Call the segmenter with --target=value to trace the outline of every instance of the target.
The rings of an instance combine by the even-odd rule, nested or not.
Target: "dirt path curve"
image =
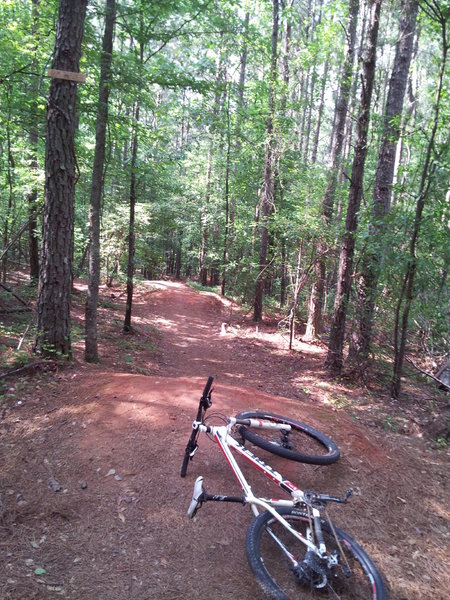
[[[442,481],[446,478],[442,463],[433,456],[418,454],[415,462],[410,461],[412,446],[399,450],[399,441],[359,426],[344,412],[320,403],[331,383],[318,376],[320,359],[314,347],[299,348],[290,355],[269,325],[256,329],[235,313],[225,334],[221,324],[229,320],[231,306],[214,295],[195,292],[181,283],[151,282],[151,287],[137,292],[133,311],[136,336],[124,336],[117,325],[112,336],[102,338],[103,364],[95,366],[78,361],[73,368],[33,381],[33,390],[23,391],[3,409],[0,431],[4,451],[0,458],[0,554],[0,598],[10,600],[68,598],[75,600],[228,600],[235,599],[262,600],[245,560],[245,533],[251,517],[248,507],[207,504],[193,523],[185,515],[195,478],[202,473],[209,492],[239,494],[237,486],[215,445],[205,438],[184,480],[179,477],[181,460],[201,390],[209,373],[216,376],[213,412],[228,414],[256,406],[292,415],[329,433],[339,443],[344,457],[336,464],[323,469],[270,458],[272,465],[303,487],[339,493],[352,486],[356,491],[350,507],[332,511],[338,523],[360,540],[385,574],[391,588],[391,600],[446,600],[445,567]],[[252,486],[266,495],[273,495],[274,488],[251,473]],[[410,502],[416,492],[427,499],[429,511],[417,512]],[[149,375],[125,373],[127,359],[132,360]],[[132,350],[138,336],[148,341],[146,349]],[[102,314],[102,328],[115,321],[106,310]],[[62,487],[56,493],[48,483],[56,481]],[[428,590],[414,577],[419,572]]]
[[[168,376],[207,376],[211,373],[222,375],[226,370],[233,344],[224,336],[220,336],[225,315],[229,305],[225,300],[221,301],[216,295],[204,292],[200,294],[182,283],[167,281],[154,284],[158,291],[149,295],[145,310],[149,310],[155,316],[152,321],[162,335],[160,346],[162,353],[162,364]]]
[[[204,376],[215,375],[220,382],[241,385],[292,398],[306,398],[299,385],[300,373],[304,384],[310,374],[315,373],[315,378],[323,360],[323,350],[316,346],[297,343],[298,351],[290,354],[286,350],[286,341],[277,332],[276,326],[269,324],[254,325],[233,306],[230,301],[208,292],[196,292],[180,281],[151,282],[152,292],[143,296],[143,301],[135,306],[136,315],[148,319],[162,334],[159,346],[162,353],[160,373],[169,376]]]

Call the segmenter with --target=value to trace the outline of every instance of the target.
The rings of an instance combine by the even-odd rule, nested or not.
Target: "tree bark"
[[[330,63],[329,53],[328,51],[324,67],[322,78],[320,93],[319,106],[317,113],[317,117],[315,127],[313,146],[312,150],[311,159],[311,163],[314,164],[316,163],[318,150],[320,133],[322,122],[325,103],[325,93],[328,76],[329,67]]]
[[[269,91],[269,110],[266,125],[264,188],[260,218],[260,236],[259,269],[255,289],[253,318],[257,322],[262,320],[263,310],[263,298],[266,276],[268,247],[269,243],[268,222],[268,218],[272,210],[274,199],[274,188],[273,171],[274,141],[273,137],[275,102],[275,85],[277,73],[277,54],[278,38],[279,16],[279,7],[278,0],[273,0],[272,49],[270,72]]]
[[[91,189],[89,218],[90,228],[89,253],[89,268],[88,289],[85,310],[85,361],[90,362],[98,362],[97,315],[100,275],[100,224],[101,200],[104,182],[104,172],[106,137],[106,131],[108,120],[108,105],[111,81],[111,71],[116,4],[115,0],[107,0],[106,9],[105,27],[102,46],[102,53],[100,61],[100,72],[99,93],[97,109],[96,139]]]
[[[380,241],[385,232],[385,218],[389,211],[395,167],[396,149],[401,127],[401,117],[413,48],[418,4],[418,0],[404,0],[400,19],[398,39],[392,72],[390,78],[386,105],[384,113],[382,138],[380,148],[373,195],[372,216],[369,226],[370,238],[377,241],[377,247],[380,247]],[[379,276],[379,270],[382,258],[377,250],[369,245],[368,251],[363,255],[362,272],[358,287],[356,316],[357,329],[351,343],[351,359],[362,366],[368,359],[371,345],[375,300]]]
[[[322,202],[322,218],[325,229],[329,228],[332,218],[340,163],[341,161],[350,94],[354,61],[358,14],[359,10],[359,0],[349,0],[348,17],[346,29],[347,47],[338,96],[336,101],[334,121],[328,164],[330,174]],[[318,241],[318,259],[315,269],[315,279],[311,290],[305,339],[313,340],[322,332],[322,317],[324,290],[326,271],[324,255],[326,251],[326,244],[322,241]]]
[[[242,46],[240,60],[240,70],[236,110],[235,131],[235,139],[234,150],[237,157],[241,146],[241,125],[242,113],[245,102],[244,96],[248,53],[248,44],[247,39],[250,20],[250,14],[247,12],[245,16],[244,27],[244,40]],[[230,246],[234,240],[234,233],[235,211],[236,210],[234,197],[231,194],[230,199]],[[233,166],[233,174],[236,179],[237,173],[237,167],[238,161],[235,159]]]
[[[139,100],[137,100],[135,111],[135,120],[132,146],[130,183],[129,206],[128,254],[127,271],[127,286],[126,284],[127,295],[124,325],[124,332],[132,332],[131,320],[134,283],[134,269],[135,247],[135,216],[136,194],[136,170],[138,146],[138,131],[140,115],[140,107]],[[141,59],[143,50],[141,44]]]
[[[443,84],[447,58],[450,45],[447,39],[447,15],[443,13],[437,0],[430,0],[426,3],[427,11],[441,26],[442,42],[442,54],[433,118],[433,124],[425,156],[418,196],[412,234],[409,246],[409,258],[402,286],[397,305],[394,332],[394,360],[393,375],[391,383],[391,394],[393,398],[398,399],[401,391],[401,378],[406,346],[409,314],[413,298],[414,282],[417,265],[416,248],[422,222],[423,212],[431,184],[431,171],[435,147],[435,141],[439,120],[443,90]]]
[[[225,225],[223,246],[222,267],[221,296],[225,296],[227,279],[227,270],[229,239],[230,219],[230,194],[231,148],[230,115],[230,110],[229,103],[228,101],[227,110],[227,136],[226,157],[225,180]]]
[[[346,317],[351,285],[355,241],[362,190],[365,162],[367,154],[367,137],[370,118],[371,99],[374,83],[376,59],[376,48],[378,36],[380,12],[382,0],[371,0],[368,34],[367,47],[363,61],[362,84],[359,115],[358,116],[354,154],[344,236],[341,247],[337,288],[327,356],[325,366],[334,372],[340,372],[343,364],[343,357]]]
[[[7,143],[7,152],[8,158],[6,178],[8,185],[8,199],[6,217],[4,220],[3,232],[4,248],[10,248],[8,241],[10,233],[9,223],[13,210],[14,188],[13,175],[14,177],[15,163],[12,152],[11,135],[10,126],[12,122],[10,111],[9,99],[9,92],[8,95],[8,118],[6,131]],[[2,253],[1,266],[1,280],[4,284],[7,282],[8,260],[8,249]]]
[[[208,282],[208,273],[207,256],[209,235],[208,222],[208,207],[210,202],[211,190],[211,168],[212,140],[211,142],[211,146],[208,153],[206,172],[205,193],[205,211],[201,218],[202,226],[202,239],[200,255],[200,280],[202,286],[206,287]]]
[[[216,122],[221,109],[221,92],[219,84],[223,83],[224,77],[223,48],[221,47],[218,60],[216,80],[217,86],[214,98],[213,113],[213,121],[210,127],[210,137],[206,172],[205,193],[205,209],[202,218],[202,239],[200,253],[200,278],[202,286],[206,287],[208,284],[208,269],[214,267],[208,263],[208,255],[210,232],[209,206],[211,197],[212,177],[212,168],[214,144],[215,140]]]
[[[182,252],[182,231],[178,229],[177,234],[176,250],[175,267],[175,279],[180,281],[181,277]]]
[[[45,193],[43,223],[43,231],[37,312],[37,333],[35,343],[35,351],[47,354],[58,352],[65,356],[71,357],[71,320],[70,316],[73,260],[74,203],[76,167],[74,140],[76,125],[76,98],[77,86],[76,82],[52,78],[50,85],[46,121],[47,131],[46,142]],[[87,0],[60,0],[56,37],[52,68],[72,72],[78,72],[80,59]]]
[[[29,244],[29,254],[30,280],[33,284],[37,283],[39,276],[39,250],[37,230],[37,186],[34,184],[28,196],[28,212],[29,224],[28,228]],[[32,103],[31,121],[29,135],[30,150],[29,161],[30,169],[33,175],[36,174],[38,168],[37,157],[38,132],[37,123],[36,104],[38,100],[38,79],[37,75],[32,75],[31,85]],[[38,41],[36,37],[38,24],[39,14],[38,10],[39,6],[39,0],[32,0],[32,33],[37,45]],[[37,62],[35,58],[33,61],[33,70],[37,69]]]

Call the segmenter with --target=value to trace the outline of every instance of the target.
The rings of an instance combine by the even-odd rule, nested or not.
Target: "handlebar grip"
[[[209,377],[205,386],[204,391],[203,389],[202,399],[207,397],[207,396],[210,391],[214,378],[213,376],[209,376]]]

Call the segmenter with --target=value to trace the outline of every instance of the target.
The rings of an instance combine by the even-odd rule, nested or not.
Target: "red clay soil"
[[[239,494],[238,487],[216,446],[205,437],[185,479],[179,477],[182,458],[201,391],[208,375],[215,375],[212,412],[231,415],[245,408],[263,408],[296,417],[329,434],[341,447],[341,461],[329,467],[308,466],[270,457],[271,464],[301,487],[341,494],[351,486],[356,492],[348,506],[332,508],[333,519],[364,546],[385,576],[391,600],[446,600],[450,597],[447,565],[448,537],[445,454],[430,447],[420,435],[392,433],[378,426],[382,407],[373,410],[374,395],[333,380],[322,369],[324,349],[298,341],[290,353],[282,336],[271,325],[252,326],[230,303],[213,294],[196,292],[179,282],[153,282],[135,292],[133,335],[121,333],[124,297],[120,290],[103,290],[100,318],[101,365],[86,365],[82,360],[82,342],[76,344],[74,365],[61,370],[8,381],[8,393],[1,405],[0,510],[0,598],[19,600],[66,598],[81,600],[262,599],[245,559],[245,534],[252,515],[246,506],[207,503],[192,522],[185,517],[195,478],[202,473],[208,492]],[[83,287],[80,282],[74,308],[74,323],[81,322]],[[273,485],[246,470],[256,490],[271,490]]]

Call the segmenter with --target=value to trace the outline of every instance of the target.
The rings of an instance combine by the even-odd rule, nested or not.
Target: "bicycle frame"
[[[278,562],[270,557],[271,549],[261,540],[268,535],[288,561],[288,569],[301,585],[305,584],[311,589],[323,589],[326,585],[337,598],[333,581],[338,584],[353,574],[353,558],[356,565],[357,594],[361,589],[361,577],[366,579],[367,591],[364,596],[387,600],[383,579],[368,555],[348,534],[333,525],[327,514],[326,507],[328,502],[347,503],[353,492],[348,488],[344,497],[318,493],[312,490],[302,490],[243,445],[247,436],[271,452],[278,453],[279,449],[267,443],[262,444],[260,436],[249,436],[248,428],[280,430],[282,434],[281,447],[285,448],[287,433],[298,429],[311,435],[306,427],[292,419],[258,411],[245,411],[227,419],[227,425],[213,426],[205,422],[206,409],[210,408],[213,377],[210,376],[204,389],[188,443],[185,450],[180,476],[185,477],[188,465],[198,449],[198,435],[204,432],[217,443],[242,490],[244,496],[211,495],[204,490],[202,475],[196,477],[192,498],[187,511],[188,518],[193,518],[204,502],[213,501],[249,504],[254,515],[247,534],[247,558],[259,584],[272,597],[292,597],[284,594],[285,583],[290,588],[288,581],[278,581],[278,574],[274,578],[270,565],[278,566]],[[237,461],[239,455],[291,497],[287,499],[258,497],[253,491]],[[231,433],[235,425],[246,428],[240,430],[244,440],[241,444]],[[288,548],[290,535],[295,543],[293,553]],[[310,457],[298,452],[296,460],[302,462],[302,457]],[[282,532],[278,533],[274,525],[281,525]],[[267,550],[269,558],[266,562],[263,556]],[[328,549],[324,537],[330,538]],[[299,524],[302,534],[294,528]],[[293,458],[288,454],[284,453],[286,458]],[[286,541],[283,532],[288,534]],[[322,511],[325,518],[321,518]]]
[[[291,534],[321,558],[326,557],[326,547],[324,543],[320,525],[320,511],[309,503],[303,491],[250,451],[230,436],[231,423],[226,426],[207,426],[195,420],[192,426],[200,431],[211,434],[219,446],[243,491],[245,497],[239,498],[231,496],[207,496],[207,500],[230,502],[240,502],[250,505],[255,516],[259,514],[258,508],[269,511]],[[243,457],[259,471],[292,496],[292,500],[258,498],[254,494],[250,485],[245,477],[234,456],[232,451]],[[276,511],[276,507],[293,507],[302,503],[309,505],[319,544],[318,546],[291,527],[288,521]],[[293,562],[297,562],[293,556],[288,553]]]

